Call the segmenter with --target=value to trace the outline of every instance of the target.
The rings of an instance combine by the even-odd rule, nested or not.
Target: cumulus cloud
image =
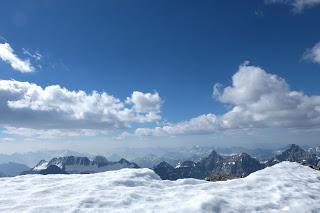
[[[239,67],[239,70],[232,76],[232,85],[224,88],[219,84],[215,84],[213,93],[216,99],[222,103],[229,105],[232,108],[224,114],[220,115],[208,114],[199,116],[186,121],[154,128],[140,128],[135,131],[136,135],[144,136],[151,135],[161,136],[166,135],[199,134],[204,134],[213,133],[217,131],[250,128],[275,127],[286,128],[302,128],[311,127],[315,128],[320,126],[320,96],[310,96],[306,95],[302,92],[290,90],[290,88],[286,81],[276,75],[268,73],[260,67],[255,66],[251,66],[246,63]]]
[[[316,63],[320,64],[320,42],[318,42],[318,43],[314,45],[311,49],[307,49],[303,56],[303,59],[310,61],[314,63]]]
[[[320,0],[266,0],[266,3],[278,3],[290,5],[293,9],[293,11],[298,13],[302,12],[305,8],[310,8],[316,6],[320,4]]]
[[[147,122],[153,122],[160,119],[160,115],[161,99],[158,93],[153,94],[149,93],[134,92],[131,96],[127,98],[128,102],[120,100],[105,92],[100,93],[95,91],[88,93],[84,91],[71,91],[58,85],[54,85],[43,88],[33,83],[10,80],[0,80],[0,110],[2,114],[0,118],[0,125],[2,126],[28,129],[38,129],[51,130],[51,132],[39,132],[49,135],[53,132],[62,134],[64,129],[81,129],[110,130],[128,128],[132,122],[144,123]],[[136,100],[137,94],[144,97],[142,102],[140,99]]]
[[[187,121],[180,122],[175,124],[169,124],[162,127],[157,127],[153,129],[151,128],[138,128],[135,132],[136,135],[141,136],[151,136],[149,135],[158,136],[175,135],[196,134],[203,134],[212,133],[218,130],[219,126],[219,120],[218,120],[216,115],[212,114],[207,114],[205,115],[201,115],[197,117],[191,119]]]
[[[132,94],[132,96],[127,98],[126,102],[134,105],[135,110],[138,112],[156,112],[156,113],[160,111],[161,103],[161,99],[158,93],[153,93],[155,94],[149,93],[143,93],[138,91],[134,91]]]
[[[14,52],[9,43],[0,43],[0,59],[9,64],[13,69],[22,73],[29,73],[34,71],[34,67],[31,64],[29,60],[24,60],[18,57]]]

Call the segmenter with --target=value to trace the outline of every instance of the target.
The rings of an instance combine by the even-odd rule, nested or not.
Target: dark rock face
[[[107,165],[108,165],[109,161],[103,156],[97,156],[92,160],[99,166],[97,167],[101,167]]]
[[[226,176],[234,178],[237,177],[245,177],[251,173],[264,168],[264,165],[258,161],[247,154],[244,153],[239,155],[231,156],[225,158],[219,155],[215,151],[211,151],[213,152],[207,157],[201,160],[200,162],[186,161],[180,164],[175,168],[168,164],[163,162],[154,168],[154,171],[163,179],[175,180],[181,178],[190,178],[203,179],[209,176]]]
[[[175,171],[180,175],[177,175],[181,178],[194,178],[201,179],[205,177],[206,172],[203,168],[199,163],[196,163],[192,161],[185,161],[175,168]]]
[[[162,162],[156,166],[153,170],[159,175],[161,179],[166,180],[174,180],[179,179],[179,175],[178,171],[175,170],[175,168],[166,162]]]
[[[269,161],[267,163],[268,166],[271,166],[277,163],[284,161],[288,161],[302,163],[313,166],[316,166],[319,160],[317,159],[316,155],[306,151],[297,145],[293,144],[289,146],[289,148]]]
[[[64,166],[73,165],[77,165],[86,166],[91,165],[91,161],[88,159],[90,158],[84,157],[66,156],[67,157],[63,157],[53,158],[53,159],[49,161],[48,165],[58,165],[60,164]]]
[[[200,166],[204,169],[203,170],[210,172],[208,173],[215,173],[221,169],[224,159],[223,157],[218,154],[214,151],[212,151],[210,155],[207,157],[203,159],[199,162]]]
[[[228,157],[224,159],[223,165],[221,170],[220,173],[222,174],[226,174],[230,175],[234,177],[243,177],[247,176],[253,172],[263,169],[265,166],[262,164],[257,160],[249,155],[245,153],[241,153],[243,154]]]
[[[46,168],[46,169],[38,171],[40,172],[38,173],[44,175],[51,174],[69,174],[63,170],[59,167],[55,165],[51,165]]]
[[[130,166],[130,168],[140,168],[137,164],[133,162],[129,162],[129,161],[123,158],[122,158],[117,162],[124,165]]]

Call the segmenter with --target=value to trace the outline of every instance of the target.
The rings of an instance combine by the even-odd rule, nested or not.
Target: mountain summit
[[[275,156],[275,157],[268,161],[267,164],[269,166],[273,165],[279,162],[285,161],[296,162],[307,164],[313,166],[317,165],[318,159],[315,154],[309,153],[311,152],[306,151],[299,146],[295,144],[291,144],[288,149],[287,149],[280,154]]]

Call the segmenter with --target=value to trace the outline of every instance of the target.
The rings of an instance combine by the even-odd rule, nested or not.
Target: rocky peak
[[[218,167],[220,166],[223,161],[223,157],[219,155],[219,154],[214,151],[212,151],[209,156],[201,160],[199,163],[204,169],[210,171],[214,170]]]
[[[279,162],[286,161],[296,162],[303,163],[309,165],[316,165],[318,161],[318,160],[315,154],[310,153],[306,151],[297,145],[295,144],[291,144],[285,151],[280,154],[275,156],[272,160],[271,160],[266,164],[269,166],[273,165]]]
[[[175,168],[168,163],[164,161],[160,163],[155,167],[153,169],[160,177],[161,179],[166,180],[175,180],[179,178],[179,174]]]
[[[95,156],[95,158],[93,160],[94,164],[97,164],[98,166],[99,167],[107,165],[109,162],[104,156]]]

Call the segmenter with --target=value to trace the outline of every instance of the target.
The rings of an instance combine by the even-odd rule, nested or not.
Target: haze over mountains
[[[21,174],[21,173],[30,169],[29,167],[23,164],[16,163],[10,162],[8,163],[6,163],[0,164],[0,176],[16,176]]]
[[[179,158],[168,162],[164,161],[167,159],[171,160],[172,158],[157,157],[153,155],[147,155],[151,157],[140,158],[141,164],[135,162],[131,162],[125,159],[121,159],[118,161],[110,161],[106,158],[102,156],[88,157],[66,156],[62,157],[55,157],[49,160],[41,160],[30,169],[26,166],[14,163],[6,164],[7,166],[0,167],[0,171],[4,174],[1,176],[13,176],[21,174],[78,174],[97,173],[106,171],[117,170],[125,168],[151,168],[163,179],[174,180],[186,178],[190,178],[203,179],[207,178],[215,179],[215,177],[228,177],[228,179],[245,177],[254,172],[283,161],[298,162],[316,169],[320,168],[320,157],[319,148],[312,148],[305,150],[293,143],[281,152],[276,151],[274,156],[269,158],[267,161],[253,157],[246,153],[222,155],[213,150],[209,155],[201,157],[201,154],[196,155],[191,150],[190,159],[179,162]],[[164,160],[159,163],[156,162],[162,158]]]
[[[309,166],[319,168],[320,164],[320,157],[315,154],[310,153],[307,151],[294,144],[292,144],[284,151],[278,155],[277,155],[268,161],[264,162],[261,162],[256,159],[245,153],[227,156],[222,156],[214,151],[207,157],[195,162],[191,161],[186,161],[181,163],[174,167],[167,163],[163,162],[156,166],[154,170],[162,179],[166,179],[173,180],[184,178],[192,178],[203,179],[207,177],[214,176],[227,176],[233,178],[240,177],[244,177],[254,172],[262,169],[268,166],[271,166],[283,161],[299,162]]]

